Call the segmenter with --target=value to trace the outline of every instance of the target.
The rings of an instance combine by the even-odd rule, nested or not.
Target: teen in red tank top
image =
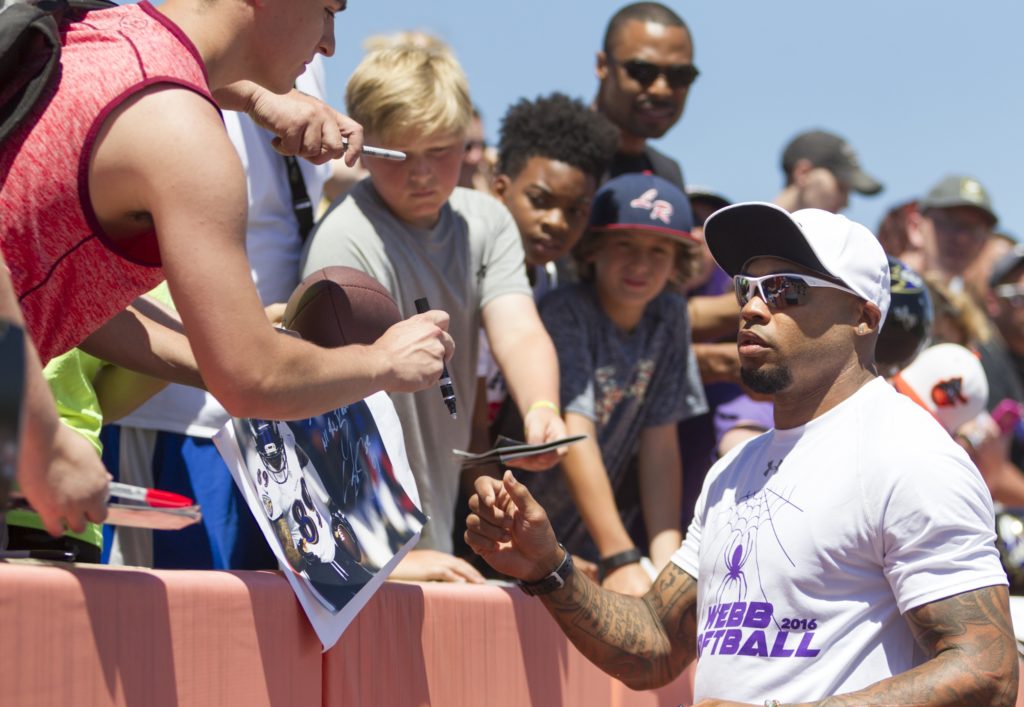
[[[172,83],[196,92],[212,102],[204,65],[194,45],[177,26],[145,2],[92,12],[62,27],[63,42],[60,78],[25,123],[0,146],[0,243],[29,331],[43,362],[72,348],[137,297],[163,280],[155,232],[114,243],[104,232],[92,211],[87,172],[95,141],[108,115],[127,99],[153,84]]]

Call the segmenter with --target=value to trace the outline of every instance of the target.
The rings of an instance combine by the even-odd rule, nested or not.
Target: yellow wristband
[[[558,405],[550,401],[544,400],[538,400],[531,404],[532,405],[528,408],[527,415],[536,409],[543,408],[553,410],[555,414],[560,416],[560,409]]]

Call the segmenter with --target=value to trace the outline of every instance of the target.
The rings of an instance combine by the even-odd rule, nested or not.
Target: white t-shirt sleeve
[[[901,471],[899,477],[891,486],[887,498],[880,499],[883,546],[883,570],[902,613],[927,603],[986,586],[1007,585],[1007,580],[995,546],[994,515],[990,494],[982,479],[965,454],[955,455],[936,453],[892,465]]]
[[[700,515],[696,512],[687,530],[685,538],[680,546],[671,557],[671,562],[694,578],[699,580],[699,551],[702,527],[700,521]]]
[[[525,256],[520,235],[512,216],[506,207],[495,199],[483,195],[484,202],[492,213],[485,214],[492,232],[487,239],[487,246],[484,252],[483,275],[480,285],[480,307],[482,308],[495,298],[508,294],[525,294],[532,299],[533,295],[524,266]]]

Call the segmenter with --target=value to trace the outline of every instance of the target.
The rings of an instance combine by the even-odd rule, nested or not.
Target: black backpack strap
[[[107,0],[28,0],[5,3],[0,0],[0,88],[0,143],[30,114],[40,100],[55,75],[59,65],[61,48],[60,23],[68,12],[82,12],[116,6]]]
[[[0,14],[0,142],[21,123],[40,99],[59,63],[60,49],[60,38],[57,19],[51,12],[48,5],[18,3],[6,7]],[[66,3],[61,0],[57,4],[62,4],[66,10]]]
[[[314,210],[297,159],[293,156],[284,156],[284,160],[286,165],[293,210],[298,221],[300,240],[304,244],[313,227],[314,223]]]

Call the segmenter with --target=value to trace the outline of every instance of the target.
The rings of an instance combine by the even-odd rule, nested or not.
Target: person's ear
[[[596,55],[596,61],[595,74],[601,82],[607,78],[609,69],[608,65],[607,54],[603,51],[598,51]]]
[[[921,213],[914,209],[907,214],[905,223],[906,231],[906,239],[908,246],[914,250],[922,250],[925,245],[925,237],[921,225],[924,219]]]
[[[860,314],[856,328],[856,333],[861,336],[879,332],[881,323],[881,313],[877,306],[872,303],[865,302],[860,309]]]
[[[805,188],[808,174],[814,169],[814,165],[807,158],[803,158],[796,161],[792,170],[791,183],[795,185],[799,188]]]
[[[506,202],[506,195],[511,183],[511,179],[506,174],[497,174],[492,179],[490,187],[492,195],[496,197],[505,204]]]

